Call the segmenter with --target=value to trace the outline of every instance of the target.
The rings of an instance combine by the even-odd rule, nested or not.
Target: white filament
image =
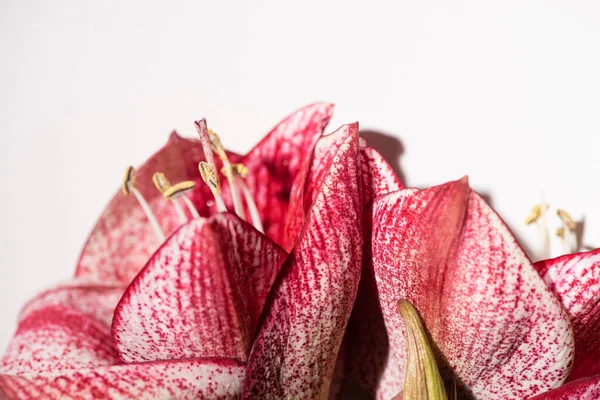
[[[194,218],[199,218],[200,216],[196,208],[191,201],[187,196],[183,195],[182,198],[186,204],[188,208],[189,211],[193,217]]]
[[[140,192],[134,187],[130,185],[129,189],[134,195],[145,213],[147,218],[151,225],[160,243],[164,242],[166,238],[155,216],[151,210],[148,204]]]
[[[243,195],[244,195],[244,199],[250,213],[251,219],[254,226],[259,232],[264,233],[264,230],[257,207],[254,201],[250,191],[243,179],[238,177],[236,182],[240,185]]]

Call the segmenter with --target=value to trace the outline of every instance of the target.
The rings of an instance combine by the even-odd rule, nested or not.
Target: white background
[[[140,163],[164,142],[172,129],[194,136],[193,120],[204,116],[232,150],[246,151],[278,120],[299,106],[318,100],[334,101],[338,107],[330,128],[359,119],[361,126],[399,137],[405,150],[399,160],[408,184],[422,187],[469,175],[473,187],[490,195],[492,203],[533,251],[539,243],[535,228],[523,226],[523,218],[543,191],[548,202],[586,218],[586,242],[600,244],[600,3],[596,1],[413,1],[191,2],[154,6],[148,2],[0,1],[0,173],[2,188],[0,219],[0,349],[6,345],[20,306],[38,291],[70,277],[80,249],[101,210],[118,187],[125,165]],[[385,148],[395,153],[393,140]]]

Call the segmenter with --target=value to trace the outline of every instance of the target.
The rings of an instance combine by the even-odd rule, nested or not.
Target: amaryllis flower
[[[572,324],[575,343],[575,352],[574,363],[565,385],[536,397],[536,399],[573,399],[590,400],[600,398],[600,343],[598,339],[600,335],[600,248],[593,251],[566,255],[553,259],[541,261],[534,265],[550,289],[561,302],[566,309]]]
[[[358,298],[349,333],[349,354],[355,377],[371,390],[379,399],[389,399],[401,392],[406,379],[407,343],[403,320],[398,310],[398,301],[406,300],[413,304],[421,315],[432,341],[443,376],[457,387],[461,396],[490,399],[527,398],[561,385],[568,376],[574,353],[573,334],[568,316],[557,299],[546,286],[509,230],[483,199],[470,189],[466,179],[424,190],[404,189],[376,198],[365,219],[370,222],[371,237],[365,238],[369,253],[365,258],[369,263],[367,273],[373,277],[363,282],[372,285],[367,291],[378,294],[379,306],[368,307]]]
[[[239,208],[230,187],[230,202],[219,184],[214,163],[200,165],[209,189],[200,183],[195,164],[208,157],[206,124],[200,120],[197,125],[204,143],[184,140],[174,135],[163,149],[136,172],[128,168],[122,191],[133,196],[116,195],[102,216],[85,247],[73,283],[51,290],[34,299],[23,311],[17,332],[0,366],[0,396],[11,398],[222,398],[327,397],[338,352],[358,286],[362,254],[361,211],[366,198],[382,188],[396,185],[394,173],[375,151],[359,144],[357,123],[318,139],[332,107],[321,104],[307,107],[282,122],[245,158],[226,153],[213,139],[212,146],[226,168],[227,181],[232,178],[233,163],[243,161],[249,173],[247,183],[238,187],[240,193],[259,193]],[[236,208],[239,216],[229,212],[215,213],[223,196],[227,205]],[[289,256],[275,241],[291,248]],[[262,226],[257,228],[257,212]]]

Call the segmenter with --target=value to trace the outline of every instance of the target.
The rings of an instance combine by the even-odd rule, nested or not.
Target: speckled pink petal
[[[378,398],[391,398],[402,390],[406,357],[406,346],[403,323],[396,310],[397,300],[408,299],[419,310],[435,344],[458,378],[467,385],[476,397],[485,399],[526,398],[558,386],[566,379],[573,357],[573,337],[568,317],[557,300],[547,288],[504,223],[484,201],[468,187],[466,179],[421,191],[408,189],[377,198],[374,203],[372,217],[372,258],[377,287],[390,343],[389,358],[380,382]]]
[[[84,285],[77,283],[62,286],[45,292],[27,304],[22,311],[17,330],[0,363],[0,373],[13,374],[32,372],[46,372],[103,365],[111,365],[120,361],[113,347],[110,332],[110,320],[114,308],[123,292],[123,288],[97,285]]]
[[[347,348],[344,361],[347,370],[354,381],[374,392],[380,376],[384,368],[387,357],[389,344],[371,265],[371,229],[369,217],[372,213],[367,209],[363,223],[363,232],[364,244],[362,276],[352,314],[348,324],[346,336]],[[375,197],[405,188],[393,169],[377,151],[367,146],[366,140],[363,145],[360,149],[360,163],[361,167],[363,203],[368,205]]]
[[[208,220],[200,218],[185,225],[170,238],[155,254],[129,287],[116,309],[113,324],[113,334],[116,347],[125,362],[137,362],[210,356],[229,357],[246,360],[255,333],[256,325],[271,286],[287,254],[270,240],[234,215],[224,213],[215,215]]]
[[[596,400],[600,399],[600,375],[596,375],[573,381],[558,388],[534,397],[529,400]]]
[[[78,399],[131,399],[150,400],[233,399],[239,397],[245,368],[243,364],[231,359],[201,358],[178,361],[156,362],[138,364],[129,364],[41,374],[28,374],[20,376],[0,375],[0,398],[19,400],[42,399]]]
[[[288,251],[292,249],[297,240],[311,206],[319,189],[329,170],[332,160],[336,155],[341,145],[351,140],[357,140],[358,134],[358,123],[348,125],[344,125],[334,132],[328,135],[322,136],[317,142],[312,153],[305,164],[301,169],[291,189],[290,200],[290,207],[286,217],[284,235],[283,239],[284,247]]]
[[[363,181],[362,187],[363,203],[368,204],[377,196],[399,190],[404,188],[404,186],[393,169],[375,149],[368,147],[360,147],[360,156],[361,174]]]
[[[296,111],[277,124],[263,140],[259,143],[241,160],[249,169],[249,175],[246,182],[255,200],[266,234],[279,245],[283,244],[285,216],[288,211],[290,194],[293,183],[304,162],[308,161],[314,145],[322,133],[330,119],[333,111],[333,105],[328,103],[316,103],[300,109]]]
[[[119,282],[127,285],[145,264],[150,256],[161,244],[156,237],[144,213],[133,195],[125,196],[120,191],[115,194],[93,229],[81,254],[75,276],[92,278],[104,282]],[[209,215],[206,200],[212,198],[208,188],[201,180],[197,165],[205,157],[199,140],[184,139],[173,133],[166,145],[136,170],[136,188],[143,194],[157,218],[164,232],[168,236],[180,226],[180,222],[172,205],[158,192],[152,181],[152,175],[158,171],[163,172],[172,183],[184,180],[192,180],[198,183],[194,193],[194,200],[201,215]]]
[[[350,136],[348,141],[340,147],[316,196],[297,244],[284,265],[274,285],[264,310],[262,322],[249,359],[248,370],[244,385],[244,398],[299,398],[306,399],[327,398],[336,358],[355,297],[360,275],[360,265],[362,252],[360,183],[357,172],[358,145],[356,136]]]
[[[592,375],[600,374],[600,249],[592,251],[562,256],[554,259],[540,261],[534,265],[553,293],[557,296],[569,314],[573,328],[575,343],[575,355],[574,364],[568,380],[573,380]]]

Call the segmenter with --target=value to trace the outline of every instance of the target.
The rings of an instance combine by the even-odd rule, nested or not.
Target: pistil
[[[144,212],[158,239],[160,243],[165,242],[165,236],[158,222],[149,205],[143,196],[135,187],[135,167],[129,166],[126,170],[122,185],[122,192],[126,195],[133,194]]]

